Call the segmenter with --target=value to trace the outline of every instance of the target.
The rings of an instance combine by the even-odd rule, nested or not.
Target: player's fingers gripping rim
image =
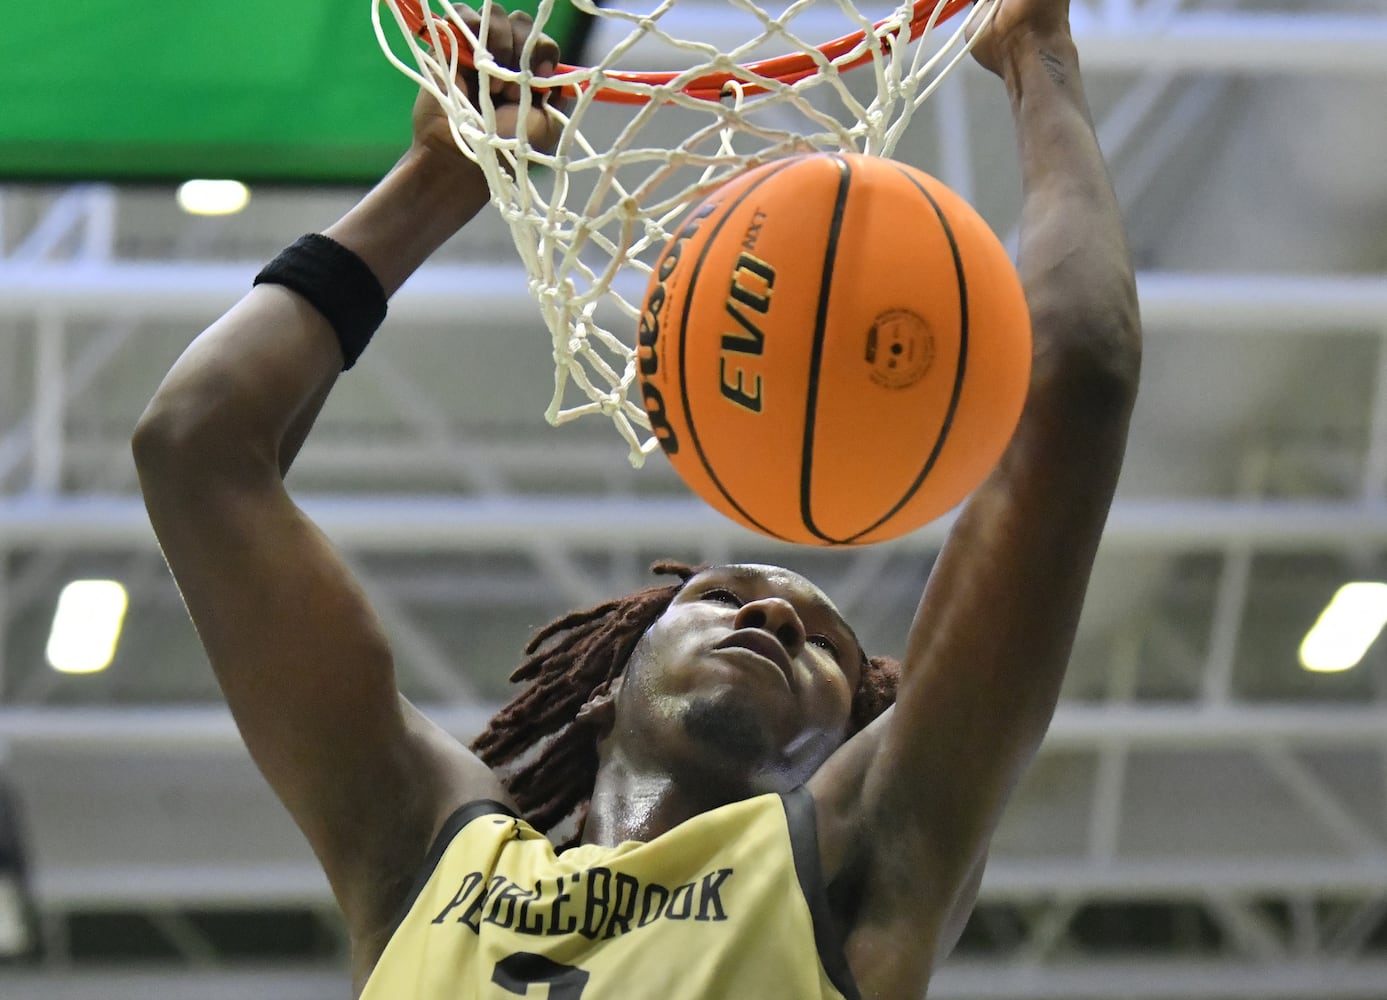
[[[486,48],[499,66],[517,71],[534,24],[532,16],[523,10],[508,14],[498,6],[493,6],[489,13],[485,38]],[[548,76],[554,72],[559,63],[559,46],[546,35],[541,35],[534,46],[530,67],[536,76]],[[520,98],[520,85],[494,78],[489,81],[489,89],[492,96],[508,102],[518,102]],[[482,16],[473,8],[464,4],[454,4],[458,16],[478,38],[482,37]],[[478,92],[479,76],[475,70],[460,66],[458,76],[470,97]],[[534,99],[540,104],[550,103],[549,88],[534,88]]]
[[[512,62],[506,63],[512,68],[518,69],[521,56],[530,36],[534,31],[534,18],[528,11],[518,10],[509,15],[513,34],[514,55]],[[539,68],[547,62],[557,65],[559,57],[559,47],[553,39],[541,33],[531,57],[531,69],[537,73]]]
[[[475,34],[498,65],[514,70],[514,55],[518,48],[515,39],[511,18],[498,6],[491,6],[484,32],[481,15],[470,7],[463,4],[454,4],[454,10],[463,21]],[[480,74],[474,69],[462,71],[460,66],[460,75],[471,88],[471,93],[476,94]],[[493,77],[488,81],[490,92],[493,98],[501,96],[506,88],[505,80]]]
[[[556,70],[560,59],[560,49],[556,41],[542,32],[534,45],[530,61],[530,69],[536,76],[549,76]],[[535,31],[533,17],[525,11],[517,11],[511,15],[512,28],[514,32],[515,62],[512,68],[519,68],[519,60],[524,51],[530,36]],[[547,95],[550,88],[538,88],[540,92]]]
[[[498,61],[508,68],[518,70],[535,27],[533,17],[526,11],[516,11],[509,16],[511,49],[508,58],[503,61],[499,53],[493,52]],[[529,67],[534,76],[550,76],[558,66],[560,52],[557,43],[550,37],[541,33],[535,41],[530,57]],[[537,87],[532,90],[539,103],[554,104],[553,95],[548,87]],[[508,84],[503,92],[507,99],[518,102],[520,98],[519,84]]]
[[[479,41],[484,41],[486,47],[498,64],[511,68],[512,54],[515,47],[511,25],[504,11],[497,7],[491,9],[485,34],[483,33],[481,15],[473,8],[465,4],[458,3],[453,5],[453,13]],[[480,73],[473,67],[471,58],[460,58],[457,62],[455,79],[469,99],[475,102],[479,93]],[[494,78],[489,81],[493,98],[499,95],[505,82]]]
[[[522,46],[516,38],[516,25],[514,19],[498,6],[494,5],[490,8],[485,39],[486,47],[498,65],[514,70],[516,55]]]

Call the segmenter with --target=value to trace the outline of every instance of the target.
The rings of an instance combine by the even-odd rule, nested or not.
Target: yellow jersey
[[[814,803],[803,787],[785,795],[767,794],[700,814],[650,842],[628,842],[612,847],[581,845],[557,854],[549,841],[500,803],[481,801],[460,807],[441,830],[397,926],[364,989],[361,1000],[622,1000],[860,1000],[828,904],[820,869]]]

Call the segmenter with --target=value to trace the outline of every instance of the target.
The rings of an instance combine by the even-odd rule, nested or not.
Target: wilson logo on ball
[[[704,204],[694,211],[669,243],[654,272],[652,285],[638,324],[637,350],[638,368],[642,376],[641,383],[643,403],[650,421],[652,432],[668,455],[678,454],[679,446],[678,437],[669,421],[662,393],[652,381],[661,371],[660,319],[667,299],[667,283],[678,267],[683,247],[698,231],[700,222],[714,211],[716,205]]]

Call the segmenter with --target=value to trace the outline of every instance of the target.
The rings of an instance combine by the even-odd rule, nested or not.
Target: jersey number
[[[589,972],[576,967],[560,964],[535,953],[518,952],[510,955],[497,963],[492,975],[492,981],[506,991],[521,996],[525,996],[531,984],[547,983],[549,1000],[579,1000],[589,977]]]

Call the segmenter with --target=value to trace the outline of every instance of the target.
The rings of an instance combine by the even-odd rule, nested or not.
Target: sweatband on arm
[[[387,310],[386,295],[377,277],[357,254],[328,237],[320,234],[306,234],[283,250],[261,270],[254,280],[254,286],[265,283],[282,285],[301,295],[328,321],[338,339],[344,360],[343,371],[351,369],[385,318]]]

